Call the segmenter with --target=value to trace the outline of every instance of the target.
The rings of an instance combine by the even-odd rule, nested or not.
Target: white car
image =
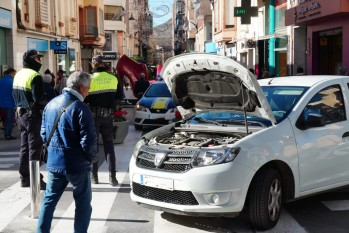
[[[230,59],[222,56],[206,54],[186,54],[171,58],[165,64],[162,71],[162,76],[171,91],[174,101],[184,118],[182,121],[156,129],[143,136],[137,144],[130,162],[131,194],[132,200],[146,207],[178,214],[202,216],[236,216],[244,210],[248,211],[251,224],[259,229],[271,229],[277,222],[280,215],[282,204],[294,199],[340,187],[349,184],[349,123],[347,119],[349,77],[331,76],[302,76],[273,78],[258,81],[247,69]]]

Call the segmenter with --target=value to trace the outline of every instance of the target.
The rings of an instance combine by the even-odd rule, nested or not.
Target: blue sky
[[[164,23],[169,20],[172,16],[172,6],[173,2],[170,0],[149,0],[149,9],[153,14],[154,18],[153,19],[153,26],[156,26]]]

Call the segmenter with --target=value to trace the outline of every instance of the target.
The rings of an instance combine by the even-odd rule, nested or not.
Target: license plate
[[[162,189],[169,190],[173,191],[174,189],[173,180],[169,179],[162,178],[149,176],[141,175],[140,178],[140,184],[145,186],[157,188]]]

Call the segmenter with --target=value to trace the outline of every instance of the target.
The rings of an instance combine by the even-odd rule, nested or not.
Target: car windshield
[[[172,96],[165,83],[159,83],[155,84],[152,84],[147,90],[144,96],[147,97],[172,97]]]
[[[291,111],[295,105],[306,91],[309,87],[291,87],[279,86],[281,87],[273,86],[262,86],[263,92],[271,108],[277,123],[281,122],[285,118],[286,118]],[[226,111],[212,111],[208,112],[197,113],[195,117],[189,122],[194,123],[199,123],[221,125],[245,125],[245,121],[244,114],[240,112]],[[258,126],[267,127],[272,125],[270,121],[266,119],[250,115],[247,112],[247,121],[249,126]]]
[[[291,111],[295,105],[306,91],[308,90],[308,87],[302,87],[282,86],[262,86],[262,89],[265,96],[270,106],[272,111],[275,118],[278,123],[282,121],[285,117],[286,118]]]

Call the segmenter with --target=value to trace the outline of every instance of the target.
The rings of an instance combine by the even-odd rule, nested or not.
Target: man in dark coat
[[[135,82],[134,92],[139,100],[143,95],[144,93],[150,85],[149,81],[147,80],[145,80],[145,74],[143,73],[141,73],[139,78],[140,79]]]

